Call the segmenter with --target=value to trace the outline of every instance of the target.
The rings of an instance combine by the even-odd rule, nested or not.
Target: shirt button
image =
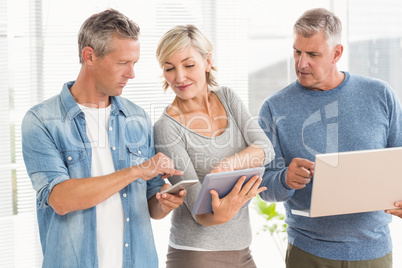
[[[116,147],[113,146],[112,149],[113,151],[116,150]]]
[[[68,160],[71,161],[72,159],[72,157],[70,156],[68,156]]]
[[[124,198],[128,196],[127,195],[125,192],[123,195]]]
[[[109,131],[112,131],[114,129],[111,127],[109,127]]]
[[[129,245],[128,243],[125,243],[125,244],[126,249]]]
[[[126,218],[126,221],[129,222],[130,220],[130,218]]]
[[[139,149],[138,152],[138,154],[141,154],[142,153]]]

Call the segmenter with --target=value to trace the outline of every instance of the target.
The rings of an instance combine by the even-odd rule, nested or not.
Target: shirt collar
[[[112,107],[111,113],[114,115],[117,115],[120,111],[126,118],[128,113],[126,109],[128,109],[122,104],[121,99],[121,97],[117,96],[118,97],[111,97],[111,101]]]
[[[69,120],[73,119],[82,112],[77,103],[73,97],[70,91],[70,90],[73,85],[75,81],[71,81],[64,84],[60,96],[61,94],[61,99],[64,106],[66,110],[67,116],[71,119]],[[110,97],[112,106],[111,114],[116,115],[120,112],[126,117],[127,117],[127,113],[126,108],[122,103],[120,99],[120,97]]]

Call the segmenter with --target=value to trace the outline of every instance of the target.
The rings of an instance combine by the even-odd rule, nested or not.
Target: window
[[[78,55],[77,36],[80,27],[84,20],[94,13],[110,7],[119,10],[139,24],[141,31],[141,56],[136,68],[136,78],[129,83],[122,94],[142,107],[150,114],[153,121],[157,120],[165,106],[172,101],[175,93],[164,93],[160,81],[162,72],[155,58],[155,52],[158,40],[166,30],[177,24],[195,24],[211,37],[215,48],[215,60],[218,70],[217,78],[220,84],[232,87],[247,103],[248,93],[246,54],[246,15],[243,1],[183,0],[150,0],[146,1],[130,0],[95,0],[81,1],[77,0],[65,1],[37,0],[0,0],[0,73],[1,81],[0,88],[4,102],[0,109],[0,115],[3,126],[0,135],[1,152],[0,179],[0,237],[0,262],[3,267],[40,267],[42,256],[36,219],[35,194],[25,170],[21,150],[21,121],[26,111],[32,106],[59,93],[64,82],[75,80],[80,68]]]
[[[397,25],[402,25],[402,3],[395,0],[389,0],[380,2],[372,0],[366,1],[354,0],[349,2],[348,8],[349,32],[348,38],[349,42],[349,68],[351,72],[381,79],[389,83],[397,93],[400,100],[402,100],[402,29]]]
[[[296,79],[295,75],[292,46],[293,38],[292,33],[294,21],[307,9],[321,7],[334,11],[341,20],[343,25],[343,33],[342,42],[344,46],[344,53],[338,64],[339,69],[367,76],[381,79],[389,83],[402,100],[402,79],[400,75],[402,71],[402,29],[396,25],[402,25],[402,3],[396,0],[379,1],[371,0],[367,1],[361,0],[343,0],[339,1],[329,0],[324,1],[316,0],[309,0],[301,2],[289,0],[285,0],[280,3],[273,1],[252,0],[249,6],[249,56],[248,60],[249,70],[249,86],[250,110],[253,114],[257,114],[260,106],[265,98],[284,87]]]

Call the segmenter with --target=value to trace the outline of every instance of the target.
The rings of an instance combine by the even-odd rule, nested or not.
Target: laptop
[[[310,210],[291,210],[292,214],[301,216],[312,217],[316,217],[345,214],[383,210],[390,209],[395,209],[394,203],[402,199],[402,147],[389,148],[324,154],[317,154],[315,157],[315,167],[314,176],[312,180],[312,189]]]

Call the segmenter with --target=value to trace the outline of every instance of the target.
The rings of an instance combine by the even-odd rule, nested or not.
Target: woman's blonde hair
[[[193,25],[179,25],[174,27],[165,33],[160,40],[156,52],[156,57],[162,69],[165,63],[171,56],[177,52],[190,46],[192,46],[205,58],[207,58],[208,53],[212,53],[213,47],[212,43],[207,36],[202,33],[198,28]],[[208,90],[213,90],[218,84],[215,79],[213,72],[217,69],[212,65],[210,72],[206,72],[206,78],[208,86]],[[165,80],[163,83],[163,88],[165,91],[168,89],[169,85]]]

